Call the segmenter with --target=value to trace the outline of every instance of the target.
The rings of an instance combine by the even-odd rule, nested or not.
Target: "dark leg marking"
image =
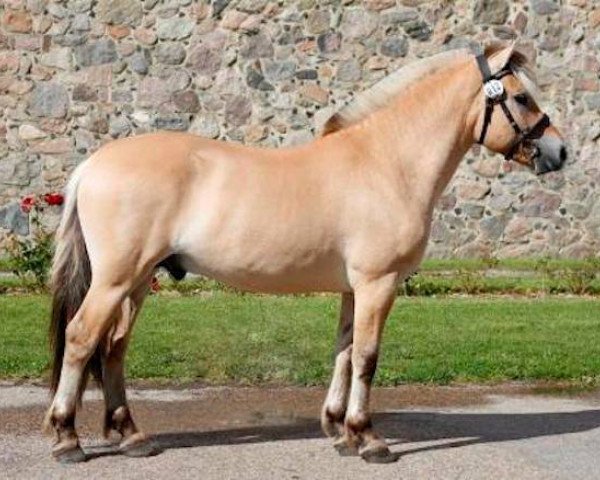
[[[346,422],[346,426],[353,435],[359,435],[363,432],[373,428],[371,417],[366,418],[354,419],[348,419]]]
[[[343,423],[345,415],[345,411],[333,412],[328,408],[326,408],[325,411],[325,415],[326,415],[329,422],[334,423],[339,423],[339,424]]]
[[[75,432],[75,413],[71,413],[66,415],[57,415],[53,414],[51,420],[52,424],[59,434],[63,432]]]
[[[75,427],[75,412],[62,416],[58,416],[53,414],[51,418],[51,422],[57,434],[57,441],[52,452],[55,459],[62,463],[77,463],[85,461],[86,457],[80,446]]]
[[[364,381],[370,387],[376,371],[378,359],[378,353],[377,352],[366,355],[364,359],[364,364],[362,370],[359,375],[360,380]]]

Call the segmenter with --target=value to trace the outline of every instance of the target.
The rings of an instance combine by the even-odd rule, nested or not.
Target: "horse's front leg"
[[[369,462],[384,463],[396,460],[396,456],[391,453],[384,439],[376,433],[372,425],[369,403],[371,386],[376,369],[381,337],[385,321],[388,315],[396,295],[397,274],[390,274],[379,278],[358,281],[355,290],[355,302],[354,325],[352,352],[352,377],[350,395],[345,420],[345,432],[344,441],[349,448],[356,448],[363,459]]]
[[[342,297],[334,370],[327,396],[322,408],[321,421],[322,428],[325,434],[331,437],[339,437],[343,435],[343,427],[346,411],[352,371],[351,364],[354,307],[354,293],[343,293]]]

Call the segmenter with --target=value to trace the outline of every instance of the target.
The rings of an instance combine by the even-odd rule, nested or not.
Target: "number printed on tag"
[[[502,82],[496,79],[492,79],[484,84],[484,91],[486,96],[491,99],[496,99],[500,97],[504,92],[504,88]]]

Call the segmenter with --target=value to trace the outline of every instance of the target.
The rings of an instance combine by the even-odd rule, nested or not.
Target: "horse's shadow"
[[[573,412],[529,413],[516,414],[484,413],[405,412],[375,414],[374,419],[381,432],[388,438],[395,439],[390,445],[429,442],[437,443],[402,450],[401,455],[414,454],[419,452],[478,444],[501,442],[588,431],[600,427],[600,410],[584,410]],[[248,444],[279,441],[322,438],[319,421],[313,419],[299,418],[284,425],[264,425],[214,431],[191,431],[160,433],[152,437],[160,451],[204,446]],[[116,450],[109,447],[92,449],[88,454],[88,458],[117,454]]]

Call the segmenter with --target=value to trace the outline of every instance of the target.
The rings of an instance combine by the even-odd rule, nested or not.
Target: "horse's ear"
[[[511,44],[493,53],[489,56],[488,61],[492,73],[496,73],[505,68],[509,62],[514,52],[516,46],[516,42],[512,42]]]

